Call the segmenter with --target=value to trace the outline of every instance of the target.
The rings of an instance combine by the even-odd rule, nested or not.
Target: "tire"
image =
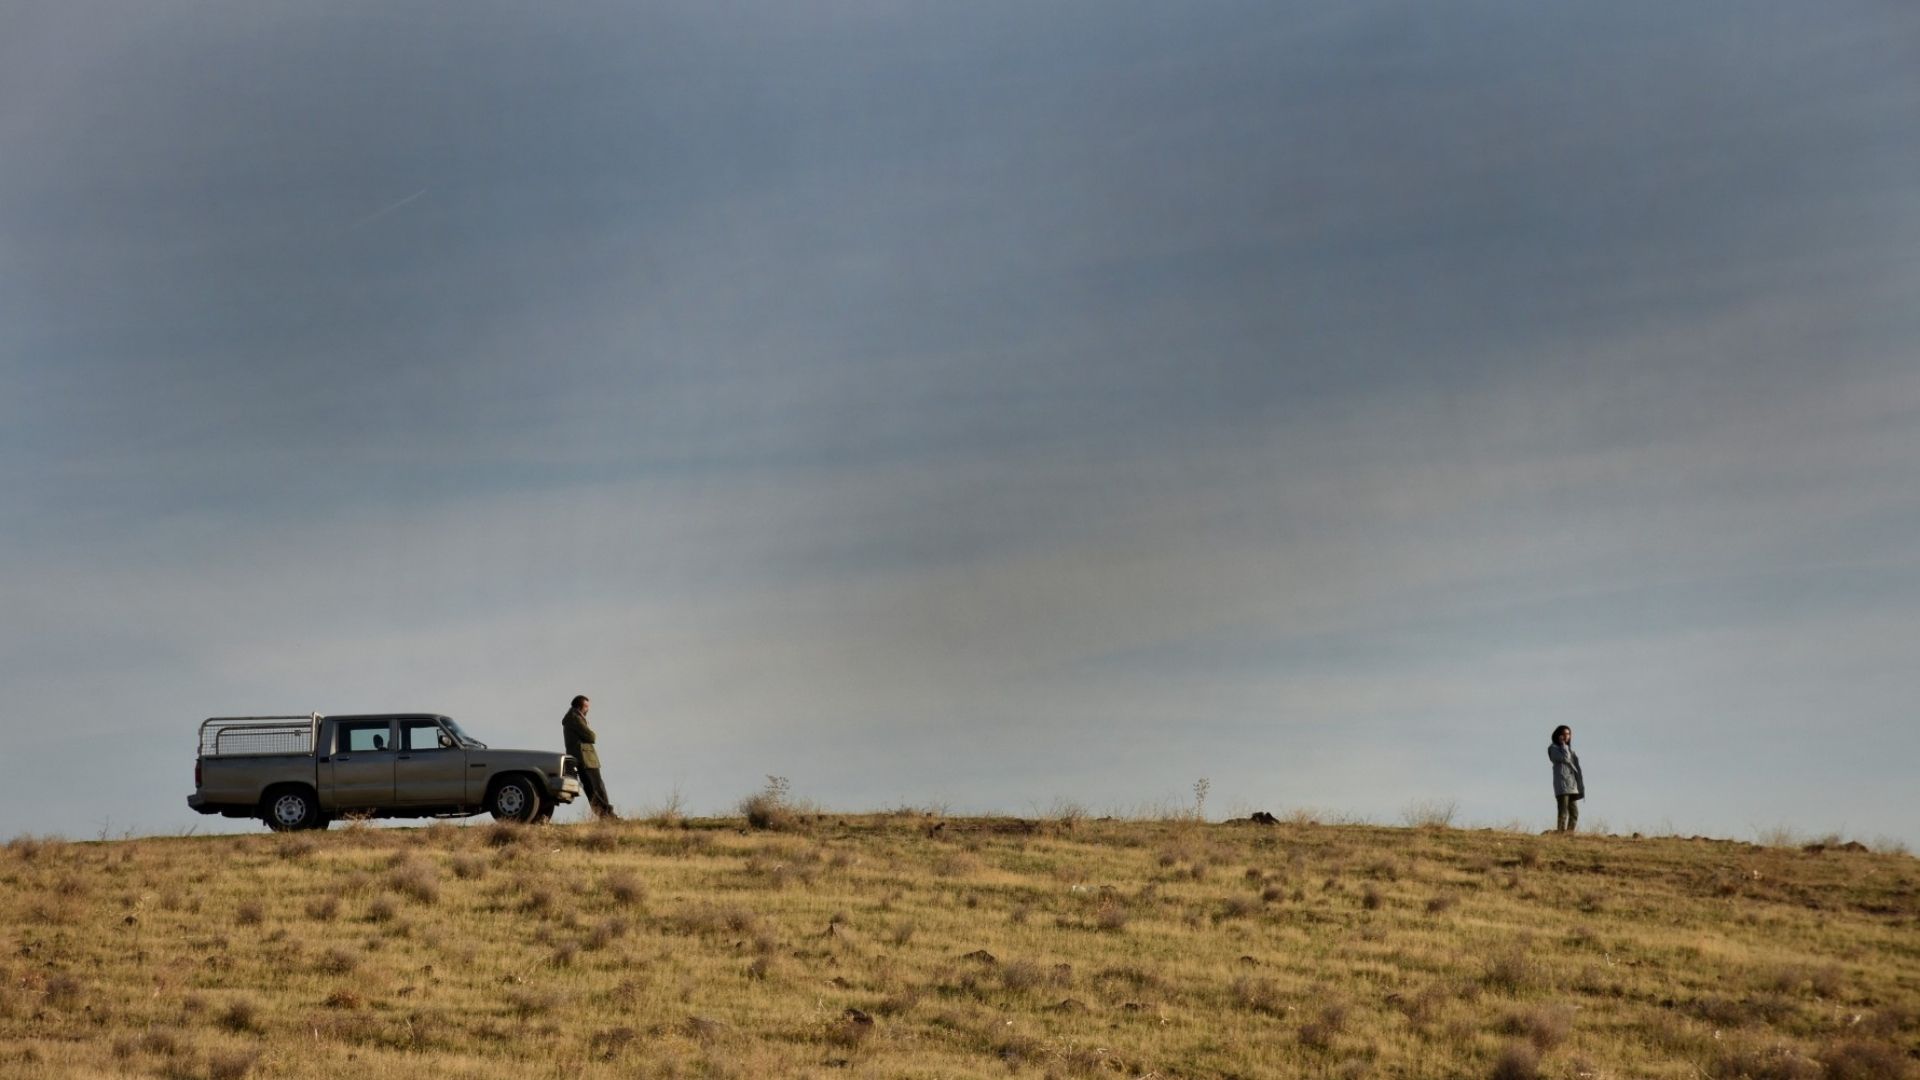
[[[299,787],[288,787],[269,791],[262,801],[261,818],[272,831],[285,832],[324,828],[328,820],[321,812],[315,795],[310,789]]]
[[[490,792],[487,799],[487,809],[496,820],[513,821],[528,823],[535,821],[539,815],[543,801],[532,782],[523,776],[510,776],[500,780]]]
[[[542,799],[541,806],[534,819],[534,824],[545,824],[551,822],[558,805],[550,799]]]

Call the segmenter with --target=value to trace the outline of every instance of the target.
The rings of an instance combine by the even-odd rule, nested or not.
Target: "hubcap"
[[[306,816],[307,810],[305,800],[298,795],[282,795],[274,804],[274,813],[276,820],[285,825],[298,825]]]
[[[524,813],[526,805],[525,793],[518,785],[507,785],[499,790],[496,799],[496,806],[504,816],[517,817]]]

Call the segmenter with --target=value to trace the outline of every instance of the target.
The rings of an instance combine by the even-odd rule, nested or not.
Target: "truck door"
[[[396,805],[455,807],[467,803],[467,754],[454,737],[431,718],[407,718],[399,722],[400,739],[395,772]]]
[[[341,809],[388,807],[394,804],[396,752],[392,719],[371,720],[342,720],[335,723],[336,736],[329,764],[332,778],[332,806]]]

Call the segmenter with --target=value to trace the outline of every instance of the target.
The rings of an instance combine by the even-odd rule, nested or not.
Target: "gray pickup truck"
[[[336,816],[395,817],[454,817],[489,812],[497,819],[530,822],[549,820],[558,804],[572,801],[581,791],[575,761],[560,751],[496,750],[466,734],[451,718],[439,714],[411,713],[328,716],[316,715],[209,718],[201,725],[193,794],[188,805],[199,813],[259,819],[276,831],[325,828]]]

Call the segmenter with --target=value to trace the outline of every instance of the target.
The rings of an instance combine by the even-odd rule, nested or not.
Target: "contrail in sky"
[[[367,216],[354,223],[351,227],[356,229],[374,221],[407,205],[425,195],[429,189],[423,188],[418,191]]]

